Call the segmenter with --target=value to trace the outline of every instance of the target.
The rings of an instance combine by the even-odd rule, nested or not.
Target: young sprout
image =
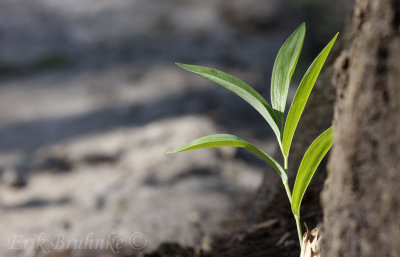
[[[315,59],[306,72],[300,83],[285,121],[284,116],[287,97],[290,81],[296,66],[302,47],[305,35],[305,23],[302,23],[285,42],[277,54],[273,69],[271,83],[271,107],[261,95],[251,87],[242,81],[228,74],[211,68],[177,63],[182,68],[220,85],[236,94],[250,104],[267,122],[275,134],[283,156],[283,167],[273,158],[261,149],[254,145],[236,136],[228,134],[214,134],[197,139],[168,153],[174,153],[203,148],[218,147],[242,147],[262,158],[273,167],[281,178],[289,200],[296,223],[300,246],[302,242],[302,233],[300,219],[300,208],[303,196],[320,162],[332,146],[333,138],[332,126],[316,138],[308,148],[299,167],[292,192],[288,184],[288,162],[291,143],[297,126],[313,87],[325,61],[337,37],[338,32],[334,37]]]

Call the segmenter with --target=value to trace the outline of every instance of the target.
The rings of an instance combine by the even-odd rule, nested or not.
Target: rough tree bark
[[[334,124],[335,142],[328,165],[328,177],[322,197],[324,209],[324,231],[322,249],[322,257],[351,256],[375,257],[400,256],[400,104],[400,0],[356,0],[353,19],[353,41],[348,51],[344,52],[335,64],[336,72],[333,80],[337,90]]]

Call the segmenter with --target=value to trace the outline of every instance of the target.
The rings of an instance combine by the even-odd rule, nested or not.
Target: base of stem
[[[300,221],[300,217],[298,215],[294,215],[296,221],[296,225],[299,239],[300,247],[302,247],[302,240],[303,242],[302,237],[303,237],[301,225]]]

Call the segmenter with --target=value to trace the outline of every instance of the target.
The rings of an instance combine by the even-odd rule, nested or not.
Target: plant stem
[[[288,180],[286,179],[284,179],[282,180],[287,194],[290,204],[292,203],[292,197],[288,183]]]
[[[288,180],[287,176],[285,177],[287,178],[282,178],[283,183],[289,200],[290,204],[292,203],[292,195],[289,187]],[[288,172],[288,162],[286,157],[284,157],[284,169],[286,173],[286,176]]]
[[[297,229],[299,240],[300,246],[302,249],[302,230],[300,220],[300,216],[296,215],[294,215],[296,222]]]
[[[285,155],[284,158],[284,169],[287,175],[288,171],[288,159]]]
[[[302,235],[303,237],[302,230],[300,220],[300,216],[298,215],[293,214],[296,221],[297,232],[298,234],[300,247],[302,247]],[[290,205],[292,202],[292,196],[288,183],[288,179],[286,178],[287,179],[282,179],[284,186],[290,202]],[[284,169],[287,175],[288,171],[288,158],[284,156]]]

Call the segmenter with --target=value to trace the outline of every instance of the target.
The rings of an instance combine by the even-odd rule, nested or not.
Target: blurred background
[[[9,249],[10,235],[32,238],[43,233],[48,241],[60,234],[70,238],[82,238],[92,232],[98,239],[112,235],[125,239],[137,231],[145,236],[145,250],[151,250],[166,241],[191,246],[206,246],[206,236],[227,233],[244,217],[265,170],[262,162],[243,151],[232,149],[213,149],[170,155],[165,152],[198,137],[213,133],[230,133],[252,141],[272,153],[276,150],[275,140],[264,120],[243,101],[231,93],[175,66],[174,61],[213,67],[236,76],[254,87],[264,96],[268,97],[271,72],[276,54],[285,40],[303,20],[307,23],[306,39],[293,82],[295,86],[312,60],[338,30],[343,35],[351,13],[352,1],[344,0],[205,0],[201,1],[177,0],[0,0],[0,216],[0,256],[37,256],[44,253],[31,247]]]

